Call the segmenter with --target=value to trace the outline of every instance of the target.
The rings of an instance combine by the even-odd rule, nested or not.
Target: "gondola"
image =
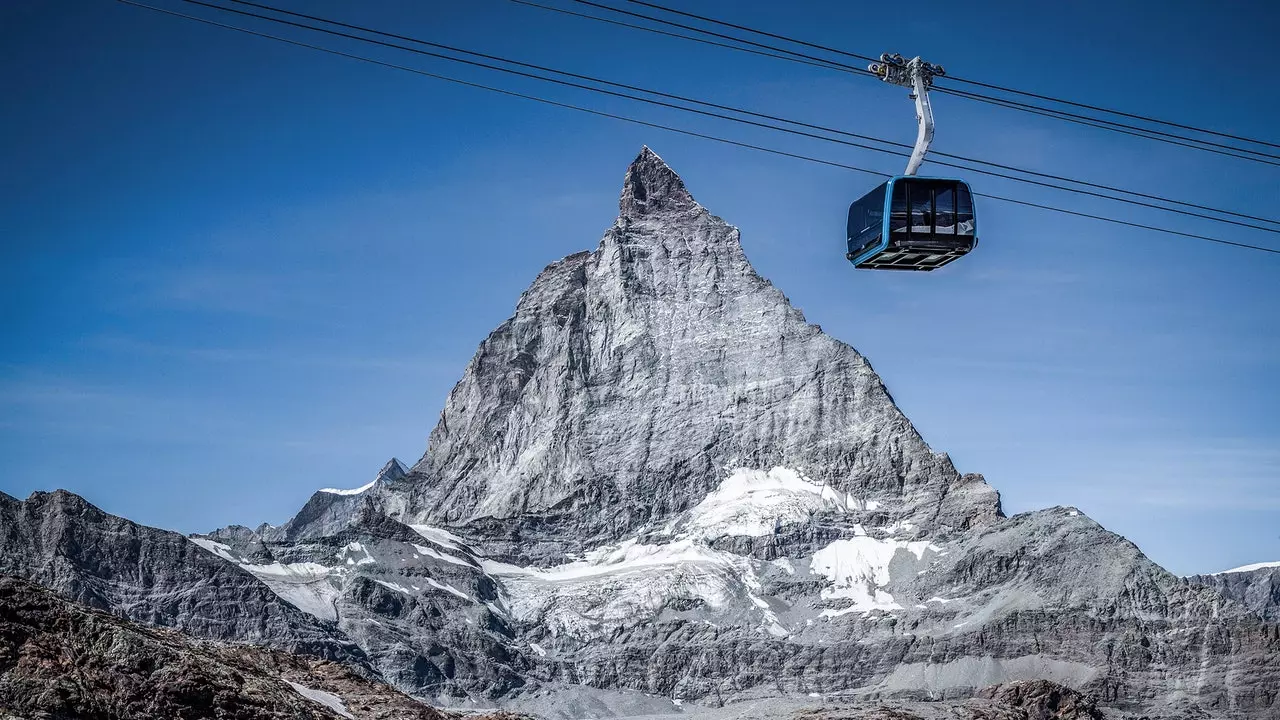
[[[847,228],[847,259],[860,269],[905,270],[927,271],[942,267],[972,251],[977,245],[976,220],[970,187],[963,180],[897,175],[850,205]]]
[[[944,69],[917,58],[907,61],[900,55],[886,53],[867,69],[887,82],[911,88],[916,107],[918,136],[905,172],[878,186],[850,205],[847,226],[847,258],[857,269],[930,271],[944,266],[969,253],[977,246],[977,223],[972,191],[965,181],[953,178],[920,177],[916,175],[933,137],[934,121],[928,94],[934,77],[945,75]]]

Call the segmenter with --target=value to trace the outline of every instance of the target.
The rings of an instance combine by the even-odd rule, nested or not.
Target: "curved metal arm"
[[[918,133],[914,148],[903,175],[912,176],[916,174],[932,141],[934,133],[934,119],[928,92],[922,72],[914,71],[912,75],[918,127]],[[912,65],[916,65],[920,58],[916,58]]]
[[[933,77],[946,75],[944,69],[916,57],[908,61],[898,54],[883,53],[880,62],[871,64],[868,69],[884,81],[913,89],[911,96],[915,101],[918,130],[916,142],[903,175],[910,176],[915,175],[922,163],[933,138],[935,124],[928,92],[933,83]]]

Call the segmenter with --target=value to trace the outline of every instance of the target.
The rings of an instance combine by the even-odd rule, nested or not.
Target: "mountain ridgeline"
[[[448,705],[508,706],[560,717],[688,713],[745,700],[817,705],[858,696],[907,702],[971,697],[993,684],[1046,698],[1067,685],[1114,712],[1179,718],[1280,716],[1280,628],[1271,616],[1212,587],[1175,577],[1074,508],[1058,507],[1005,518],[996,490],[930,448],[899,409],[864,356],[815,327],[749,264],[734,228],[697,203],[676,173],[646,147],[625,173],[619,216],[594,249],[548,265],[519,299],[513,315],[485,338],[448,398],[422,458],[410,468],[394,460],[358,490],[319,490],[293,519],[279,527],[229,527],[187,540],[43,496],[3,502],[5,570],[134,619],[221,640],[245,640],[329,656],[417,697]],[[1256,599],[1272,589],[1251,585],[1238,593]]]
[[[1000,516],[998,494],[977,476],[961,477],[946,457],[932,452],[895,404],[866,360],[854,349],[822,333],[749,265],[736,230],[694,201],[680,178],[647,147],[627,170],[617,220],[594,251],[572,255],[546,268],[521,297],[514,315],[486,338],[449,397],[426,454],[407,476],[386,486],[391,512],[411,522],[464,525],[488,537],[520,536],[511,553],[542,561],[561,561],[567,548],[613,541],[665,522],[696,505],[720,484],[727,468],[803,468],[810,479],[880,506],[871,522],[912,521],[921,527],[961,530],[988,524]]]

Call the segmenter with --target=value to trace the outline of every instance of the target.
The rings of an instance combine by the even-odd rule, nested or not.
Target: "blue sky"
[[[6,90],[0,148],[0,490],[16,496],[65,486],[117,515],[186,532],[285,519],[318,487],[363,485],[390,456],[417,461],[448,392],[481,339],[511,313],[518,295],[545,263],[594,245],[613,219],[624,168],[646,142],[680,172],[699,201],[741,229],[748,256],[812,321],[864,352],[931,445],[1002,490],[1007,512],[1074,504],[1179,574],[1280,558],[1279,258],[980,200],[983,236],[978,252],[939,273],[905,275],[855,271],[842,259],[844,209],[875,182],[870,177],[512,99],[181,21],[105,0],[19,1],[0,5],[0,83]],[[1167,2],[1156,15],[1137,3],[920,2],[908,14],[888,3],[741,3],[679,0],[679,6],[865,53],[923,54],[954,74],[1274,140],[1275,94],[1255,94],[1254,75],[1222,71],[1222,52],[1238,67],[1275,65],[1272,37],[1280,12],[1268,2]],[[915,128],[906,92],[870,80],[587,23],[498,0],[469,3],[325,2],[305,9],[448,43],[908,142]],[[1275,217],[1280,201],[1280,170],[937,96],[937,149]],[[892,173],[904,164],[895,158],[732,126],[432,61],[361,50],[431,70]],[[973,177],[974,188],[1275,246],[1271,236]]]

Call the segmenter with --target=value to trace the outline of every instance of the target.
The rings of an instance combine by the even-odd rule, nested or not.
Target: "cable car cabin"
[[[850,205],[847,236],[848,246],[847,258],[859,269],[880,269],[929,271],[943,266],[968,253],[977,245],[976,222],[971,193],[967,184],[959,180],[898,175]]]

